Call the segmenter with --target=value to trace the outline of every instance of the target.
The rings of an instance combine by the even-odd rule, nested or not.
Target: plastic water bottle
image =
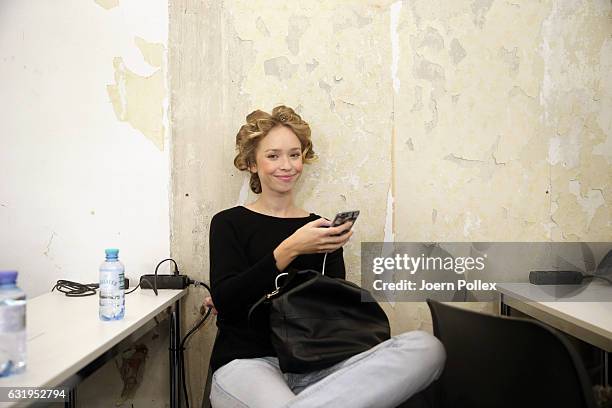
[[[26,365],[26,297],[24,292],[16,286],[18,271],[0,271],[0,377],[4,377],[25,371]]]
[[[118,259],[118,249],[105,249],[106,259],[100,266],[99,299],[99,313],[100,319],[105,321],[114,320],[119,320],[123,318],[125,313],[124,282],[124,266]]]

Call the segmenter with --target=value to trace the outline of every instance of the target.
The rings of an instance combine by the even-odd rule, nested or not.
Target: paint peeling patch
[[[312,63],[306,63],[306,68],[309,73],[313,71],[319,64],[318,60],[315,59],[314,58]]]
[[[462,46],[460,42],[455,38],[451,41],[450,47],[449,54],[451,57],[452,62],[454,65],[458,65],[467,55],[466,51],[465,50]]]
[[[298,66],[297,64],[292,64],[286,56],[281,56],[264,61],[264,69],[265,75],[270,76],[274,76],[281,80],[286,80],[292,77],[296,73]]]
[[[445,73],[444,68],[440,65],[432,62],[423,58],[417,54],[415,65],[413,69],[415,77],[421,79],[429,81],[437,92],[444,92],[445,77]]]
[[[579,140],[579,131],[571,132],[571,134],[567,137],[563,137],[557,136],[550,139],[549,144],[548,156],[547,160],[552,165],[561,164],[567,168],[573,168],[579,165],[580,157],[581,144]]]
[[[138,130],[160,150],[164,150],[164,137],[165,129],[163,124],[164,112],[164,99],[166,95],[163,74],[161,68],[148,77],[140,76],[127,69],[121,57],[116,57],[113,61],[115,72],[115,85],[107,85],[107,91],[116,115],[119,120],[129,123],[134,129]]]
[[[419,49],[424,48],[428,48],[435,51],[440,51],[444,49],[444,39],[435,28],[431,27],[427,27],[420,40],[418,47]]]
[[[408,138],[407,142],[406,140],[406,145],[407,145],[410,151],[414,151],[414,145],[412,139],[413,138]]]
[[[415,86],[414,91],[415,102],[414,103],[412,107],[410,112],[420,111],[423,107],[424,106],[422,100],[422,87],[418,86]]]
[[[587,228],[589,227],[594,216],[598,208],[605,204],[605,201],[601,190],[597,189],[593,189],[589,190],[586,196],[582,195],[580,181],[576,180],[570,180],[568,188],[569,192],[576,196],[576,199],[578,203],[587,216]]]
[[[143,56],[144,60],[153,67],[157,68],[161,68],[165,49],[163,44],[159,43],[151,43],[139,37],[135,37],[135,43],[138,48]]]
[[[612,164],[612,137],[608,136],[605,141],[605,142],[594,146],[592,150],[592,154],[596,155],[600,155],[605,157],[608,163],[608,164]]]
[[[372,23],[373,19],[369,16],[365,17],[362,16],[355,11],[353,11],[353,13],[356,19],[356,23],[358,28],[361,28]]]
[[[353,27],[361,28],[372,23],[372,18],[368,16],[364,17],[359,14],[353,10],[351,15],[344,15],[342,20],[334,21],[333,28],[334,35],[348,28]]]
[[[318,84],[320,88],[324,90],[327,93],[330,100],[330,109],[333,111],[335,108],[335,103],[331,94],[331,85],[330,85],[322,79],[320,79]]]
[[[302,36],[306,31],[310,25],[308,17],[302,16],[291,16],[289,20],[288,28],[288,34],[286,38],[287,46],[289,50],[293,55],[297,55],[299,52],[299,43]]]
[[[467,212],[465,218],[463,231],[464,237],[468,237],[471,233],[473,231],[475,231],[479,229],[481,224],[481,220],[477,215],[473,215],[471,212]]]
[[[397,76],[400,57],[400,46],[398,29],[399,23],[399,19],[402,6],[402,1],[400,0],[392,4],[390,8],[390,31],[392,54],[391,75],[393,84],[393,88],[396,94],[399,94],[400,84],[400,80]]]
[[[482,29],[486,21],[486,16],[494,0],[476,0],[472,3],[471,8],[473,16],[473,20],[475,25]]]
[[[427,133],[431,132],[437,125],[438,121],[438,114],[437,101],[432,96],[430,100],[430,102],[429,106],[432,116],[432,120],[425,123],[425,128]]]
[[[107,10],[109,10],[119,5],[119,0],[94,0],[94,2],[103,8]]]
[[[508,66],[510,74],[513,77],[517,75],[520,65],[520,57],[518,54],[518,48],[516,47],[513,48],[512,51],[508,50],[504,47],[501,47],[498,54],[504,63]]]
[[[270,33],[262,18],[260,17],[258,17],[256,21],[256,27],[260,33],[266,37],[270,37]]]

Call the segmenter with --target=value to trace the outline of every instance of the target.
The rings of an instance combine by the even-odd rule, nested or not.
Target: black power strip
[[[140,289],[183,289],[189,286],[190,281],[187,275],[160,275],[148,274],[140,276]]]

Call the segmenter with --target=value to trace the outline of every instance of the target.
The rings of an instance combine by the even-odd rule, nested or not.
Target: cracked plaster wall
[[[514,1],[492,0],[432,1],[288,1],[273,6],[262,0],[171,1],[170,66],[172,97],[174,207],[172,252],[203,279],[208,277],[208,224],[215,211],[252,200],[245,177],[233,168],[234,137],[246,114],[257,107],[267,110],[280,103],[294,106],[313,127],[314,146],[321,159],[307,169],[300,184],[298,204],[328,217],[341,209],[361,209],[355,236],[345,250],[349,278],[359,281],[359,241],[409,241],[609,241],[612,236],[610,220],[612,140],[612,14],[610,1]],[[395,332],[419,328],[430,329],[430,315],[424,304],[399,304],[387,307]],[[211,327],[190,352],[192,384],[202,384],[214,331]],[[196,318],[201,295],[190,298],[186,325]],[[472,305],[476,308],[492,310],[492,305]]]

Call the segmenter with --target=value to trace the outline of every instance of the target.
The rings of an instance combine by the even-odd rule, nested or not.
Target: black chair
[[[532,407],[579,408],[596,408],[592,388],[582,361],[567,339],[554,329],[533,320],[494,316],[470,311],[427,300],[432,315],[434,334],[445,346],[447,357],[445,368],[441,377],[437,383],[436,404],[443,408],[528,408]]]

